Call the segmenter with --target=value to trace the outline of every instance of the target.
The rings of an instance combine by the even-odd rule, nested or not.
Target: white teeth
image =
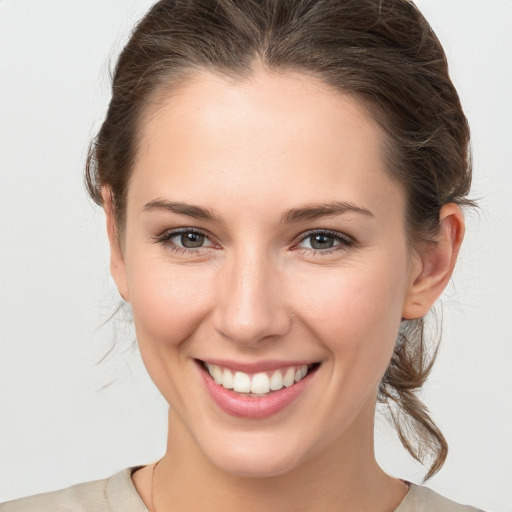
[[[249,393],[251,390],[251,379],[249,375],[242,372],[237,372],[234,374],[233,385],[233,389],[238,392],[245,393]]]
[[[266,373],[260,373],[253,375],[251,382],[251,393],[262,394],[270,392],[270,379]]]
[[[224,388],[229,389],[233,389],[233,376],[232,372],[228,369],[224,369],[222,377],[222,381],[221,383]]]
[[[294,384],[295,380],[295,372],[294,368],[288,368],[283,378],[283,385],[286,387],[290,387]]]
[[[283,377],[280,371],[276,370],[277,371],[274,371],[270,379],[270,390],[275,391],[279,390],[283,388]]]
[[[219,366],[214,365],[213,368],[213,377],[216,383],[217,384],[221,384],[222,380],[222,371]]]
[[[227,368],[223,368],[217,365],[209,363],[205,363],[209,373],[217,385],[221,385],[226,389],[232,389],[237,392],[242,393],[252,393],[256,395],[263,395],[273,391],[277,391],[285,387],[290,387],[295,383],[303,379],[308,374],[308,365],[304,365],[300,367],[290,367],[285,370],[276,370],[272,372],[262,372],[251,375],[241,371],[233,372]]]

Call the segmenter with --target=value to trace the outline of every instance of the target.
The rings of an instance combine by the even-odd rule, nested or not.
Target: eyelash
[[[312,253],[316,255],[327,255],[342,250],[346,250],[354,246],[355,240],[346,235],[336,231],[322,229],[318,229],[302,233],[294,242],[292,250],[307,253]],[[181,228],[168,231],[159,236],[155,237],[155,242],[161,244],[167,249],[178,254],[183,254],[187,255],[198,254],[202,250],[214,247],[214,244],[207,233],[196,228]],[[180,235],[189,233],[203,236],[213,244],[211,246],[192,248],[181,247],[170,240]],[[330,248],[324,249],[319,249],[298,247],[298,245],[311,238],[318,235],[333,239],[337,244]]]

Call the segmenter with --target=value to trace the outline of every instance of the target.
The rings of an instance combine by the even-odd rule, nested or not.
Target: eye
[[[182,233],[171,238],[172,241],[178,245],[178,244],[186,248],[192,249],[202,247],[205,243],[205,241],[208,242],[208,239],[202,234],[194,232],[188,232],[186,233]]]
[[[210,240],[206,234],[195,229],[187,228],[181,228],[183,229],[168,231],[156,239],[157,242],[173,250],[183,252],[192,251],[195,249],[200,249],[214,246],[214,243]]]
[[[312,251],[321,252],[331,252],[334,250],[347,248],[353,245],[354,241],[346,235],[333,231],[320,230],[310,232],[303,235],[299,243],[296,247]]]

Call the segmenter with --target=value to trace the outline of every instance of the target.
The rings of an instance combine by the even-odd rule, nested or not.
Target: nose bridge
[[[217,329],[235,342],[246,344],[254,344],[263,339],[272,336],[283,335],[289,327],[289,319],[282,299],[282,295],[277,289],[279,285],[277,263],[263,250],[248,247],[235,252],[231,255],[220,277],[222,290],[217,310]]]

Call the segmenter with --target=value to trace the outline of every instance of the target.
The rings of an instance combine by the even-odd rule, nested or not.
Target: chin
[[[288,445],[280,440],[264,439],[249,439],[253,436],[242,435],[244,436],[234,436],[224,442],[217,441],[211,449],[204,449],[203,452],[213,465],[222,471],[240,477],[256,478],[273,477],[281,475],[295,469],[300,463],[303,454],[298,452],[296,444],[292,443]]]

